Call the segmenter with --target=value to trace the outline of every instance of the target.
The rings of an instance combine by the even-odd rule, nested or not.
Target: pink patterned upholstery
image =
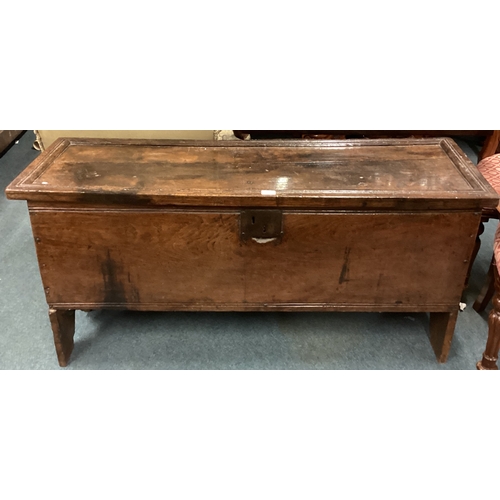
[[[496,154],[483,159],[477,166],[477,167],[481,173],[494,189],[500,194],[500,154]]]

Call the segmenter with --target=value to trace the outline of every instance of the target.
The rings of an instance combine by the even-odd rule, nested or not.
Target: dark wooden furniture
[[[495,154],[484,158],[477,165],[478,169],[496,192],[500,194],[500,154]],[[495,279],[494,270],[496,266],[495,256],[493,255],[486,281],[473,306],[477,312],[482,312],[491,300],[493,296],[495,288]],[[497,207],[493,208],[489,208],[483,208],[481,222],[476,241],[476,245],[471,263],[471,266],[479,250],[481,243],[480,237],[484,231],[484,224],[491,219],[499,220],[500,214]]]
[[[500,130],[496,130],[490,132],[487,136],[482,149],[479,156],[479,161],[484,159],[495,154],[496,153],[500,153],[499,147],[500,141]]]
[[[488,336],[485,350],[481,360],[477,364],[477,368],[480,370],[498,370],[498,366],[497,364],[500,347],[500,280],[498,270],[495,264],[494,270],[493,270],[495,286],[495,294],[493,298],[493,307],[488,318]]]
[[[0,155],[16,140],[19,135],[23,133],[23,131],[17,130],[0,130]]]
[[[328,311],[425,311],[430,313],[430,340],[439,362],[446,362],[457,317],[458,306],[483,207],[497,205],[498,196],[453,141],[446,139],[350,141],[215,142],[61,139],[39,156],[6,190],[8,198],[27,200],[43,283],[60,366],[66,366],[73,348],[74,309],[122,308],[135,310]]]
[[[278,139],[331,139],[364,138],[403,138],[414,137],[418,138],[439,137],[476,137],[484,142],[479,155],[479,160],[487,157],[499,151],[500,131],[484,130],[466,131],[452,130],[448,131],[416,130],[411,131],[399,130],[375,131],[377,130],[244,130],[234,130],[235,136],[241,139],[255,139],[259,140]]]
[[[493,255],[485,284],[473,306],[477,312],[482,312],[493,297],[492,308],[488,318],[488,338],[485,350],[483,354],[482,360],[477,363],[477,368],[483,370],[498,370],[497,362],[500,345],[500,279],[498,269],[500,261],[500,226],[498,226],[495,236],[493,248]],[[487,156],[478,164],[478,168],[486,179],[498,194],[500,191],[500,154]],[[480,235],[484,230],[483,223],[488,221],[490,218],[499,219],[498,206],[494,209],[483,209],[478,239]]]
[[[490,271],[492,275],[494,283],[494,294],[492,304],[493,306],[488,318],[488,337],[485,350],[482,357],[482,360],[477,363],[477,368],[481,370],[498,370],[497,364],[500,347],[500,278],[499,274],[500,254],[500,224],[495,234],[494,247],[494,253]]]

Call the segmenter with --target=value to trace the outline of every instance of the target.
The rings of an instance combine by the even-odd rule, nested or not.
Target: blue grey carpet
[[[459,316],[448,362],[442,365],[437,363],[428,338],[428,318],[426,314],[385,313],[207,313],[169,312],[163,313],[100,311],[76,313],[75,348],[67,370],[82,369],[441,369],[474,369],[484,349],[487,335],[487,311],[480,316],[471,307],[483,283],[491,257],[493,236],[498,221],[491,221],[486,227],[480,252],[474,265],[469,287],[465,293],[467,308]],[[4,190],[8,183],[40,153],[32,149],[35,134],[28,132],[0,158],[0,369],[60,369],[57,362],[43,289],[38,269],[26,202],[6,200]],[[477,145],[471,142],[458,141],[468,156],[477,163]]]

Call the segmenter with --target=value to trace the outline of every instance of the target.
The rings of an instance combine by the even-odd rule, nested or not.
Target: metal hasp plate
[[[253,238],[266,239],[281,238],[283,233],[282,212],[281,210],[243,210],[240,214],[240,236],[242,240],[247,240]]]

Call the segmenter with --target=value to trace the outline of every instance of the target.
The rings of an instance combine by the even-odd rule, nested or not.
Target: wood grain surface
[[[49,318],[53,332],[54,342],[58,358],[59,365],[63,367],[67,366],[74,347],[75,317],[75,310],[57,310],[49,307]]]
[[[446,311],[457,307],[459,301],[480,215],[465,213],[415,213],[283,212],[283,238],[262,243],[253,240],[243,241],[240,236],[239,211],[186,211],[163,209],[74,209],[70,211],[31,207],[31,219],[42,278],[49,304],[53,307],[88,309],[100,307],[121,307],[137,309],[248,310],[307,308],[383,311]]]
[[[107,308],[142,310],[205,310],[396,311],[431,312],[430,339],[439,362],[446,361],[454,330],[458,306],[474,247],[483,207],[497,207],[498,195],[451,139],[327,141],[166,141],[61,139],[45,151],[5,189],[9,198],[28,200],[31,223],[59,361],[65,367],[73,349],[74,311]]]
[[[450,139],[345,141],[270,141],[266,142],[254,141],[130,141],[61,139],[50,147],[6,189],[8,198],[34,201],[143,204],[148,205],[248,207],[376,209],[416,210],[421,209],[458,209],[496,206],[499,197],[464,154]]]

